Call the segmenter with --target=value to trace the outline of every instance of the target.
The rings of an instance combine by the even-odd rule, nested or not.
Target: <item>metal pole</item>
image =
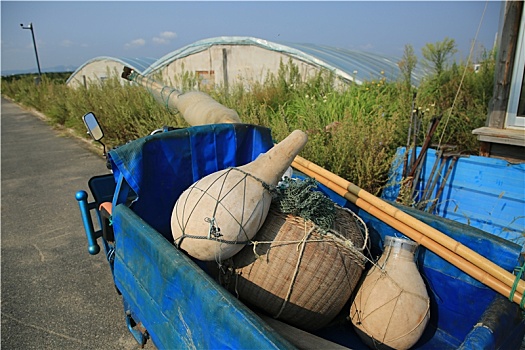
[[[29,29],[31,30],[32,38],[34,46],[35,53],[38,71],[39,77],[41,80],[41,72],[38,54],[37,49],[36,41],[35,38],[34,31],[32,23],[30,23],[29,26],[25,27],[24,26],[23,24],[20,24],[23,30],[24,29]]]

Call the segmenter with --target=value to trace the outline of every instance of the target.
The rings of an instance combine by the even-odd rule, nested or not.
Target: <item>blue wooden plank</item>
[[[504,160],[477,156],[460,157],[445,184],[444,189],[440,197],[436,199],[437,203],[434,214],[475,227],[523,246],[525,242],[525,164],[513,164]],[[383,192],[382,199],[395,200],[399,192],[403,162],[402,161],[405,152],[405,148],[400,148],[391,170],[391,181]],[[422,167],[421,178],[418,188],[420,193],[431,180],[430,175],[437,156],[435,150],[429,148]],[[439,175],[443,180],[450,159],[445,165]],[[433,192],[431,198],[435,199],[437,189],[443,181],[439,180]]]
[[[113,220],[117,245],[114,273],[115,282],[123,297],[133,308],[133,313],[148,331],[157,348],[236,349],[248,348],[269,349],[293,349],[294,347],[285,340],[244,305],[218,284],[192,261],[128,208],[123,205],[119,205],[114,209]]]

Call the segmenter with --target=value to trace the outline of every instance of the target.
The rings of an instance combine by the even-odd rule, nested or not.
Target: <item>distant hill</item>
[[[67,72],[74,72],[78,67],[70,65],[68,66],[64,65],[60,65],[58,66],[46,68],[42,68],[42,73],[46,73]],[[1,75],[3,76],[7,76],[21,74],[37,73],[37,71],[36,66],[35,68],[23,70],[3,70],[2,68]]]

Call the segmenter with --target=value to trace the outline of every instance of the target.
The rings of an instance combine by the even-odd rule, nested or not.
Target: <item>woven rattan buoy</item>
[[[333,230],[324,233],[310,221],[297,216],[280,213],[277,205],[272,205],[270,212],[264,224],[254,238],[255,245],[246,247],[221,267],[218,280],[231,291],[237,294],[241,300],[259,308],[274,317],[296,327],[311,331],[321,328],[330,322],[342,309],[350,297],[364,269],[364,261],[360,252],[364,249],[365,238],[354,214],[348,210],[336,207],[336,215]]]
[[[229,258],[242,249],[244,245],[255,235],[265,220],[272,200],[269,188],[276,185],[295,157],[302,149],[306,143],[307,137],[305,133],[299,130],[294,130],[289,136],[252,162],[236,168],[230,168],[210,174],[195,183],[182,193],[176,202],[172,213],[171,222],[172,233],[175,243],[193,257],[203,261],[218,261]]]

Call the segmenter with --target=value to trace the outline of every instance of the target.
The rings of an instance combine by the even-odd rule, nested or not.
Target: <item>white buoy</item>
[[[351,306],[350,313],[351,320],[358,334],[365,343],[372,348],[377,349],[385,348],[402,350],[411,348],[420,338],[430,318],[430,302],[426,287],[414,261],[414,255],[418,244],[409,240],[387,236],[385,240],[385,249],[377,264],[372,267],[361,285]]]
[[[288,137],[252,162],[236,168],[231,168],[216,172],[205,177],[195,183],[182,193],[175,205],[172,213],[171,224],[172,234],[176,244],[194,258],[205,261],[223,260],[229,258],[241,250],[247,242],[253,238],[266,219],[272,198],[267,186],[275,186],[288,168],[297,154],[301,151],[307,141],[306,133],[296,129]]]
[[[223,123],[242,123],[237,112],[221,104],[215,100],[209,95],[200,91],[190,91],[184,93],[172,87],[167,86],[155,81],[150,77],[146,77],[128,67],[124,67],[122,77],[127,80],[132,81],[146,88],[155,99],[161,104],[169,108],[177,109],[188,124],[192,126]]]
[[[225,106],[219,103],[206,93],[198,91],[191,91],[176,96],[173,98],[172,103],[179,111],[185,120],[192,126],[209,124],[228,123],[242,123],[236,111]]]

